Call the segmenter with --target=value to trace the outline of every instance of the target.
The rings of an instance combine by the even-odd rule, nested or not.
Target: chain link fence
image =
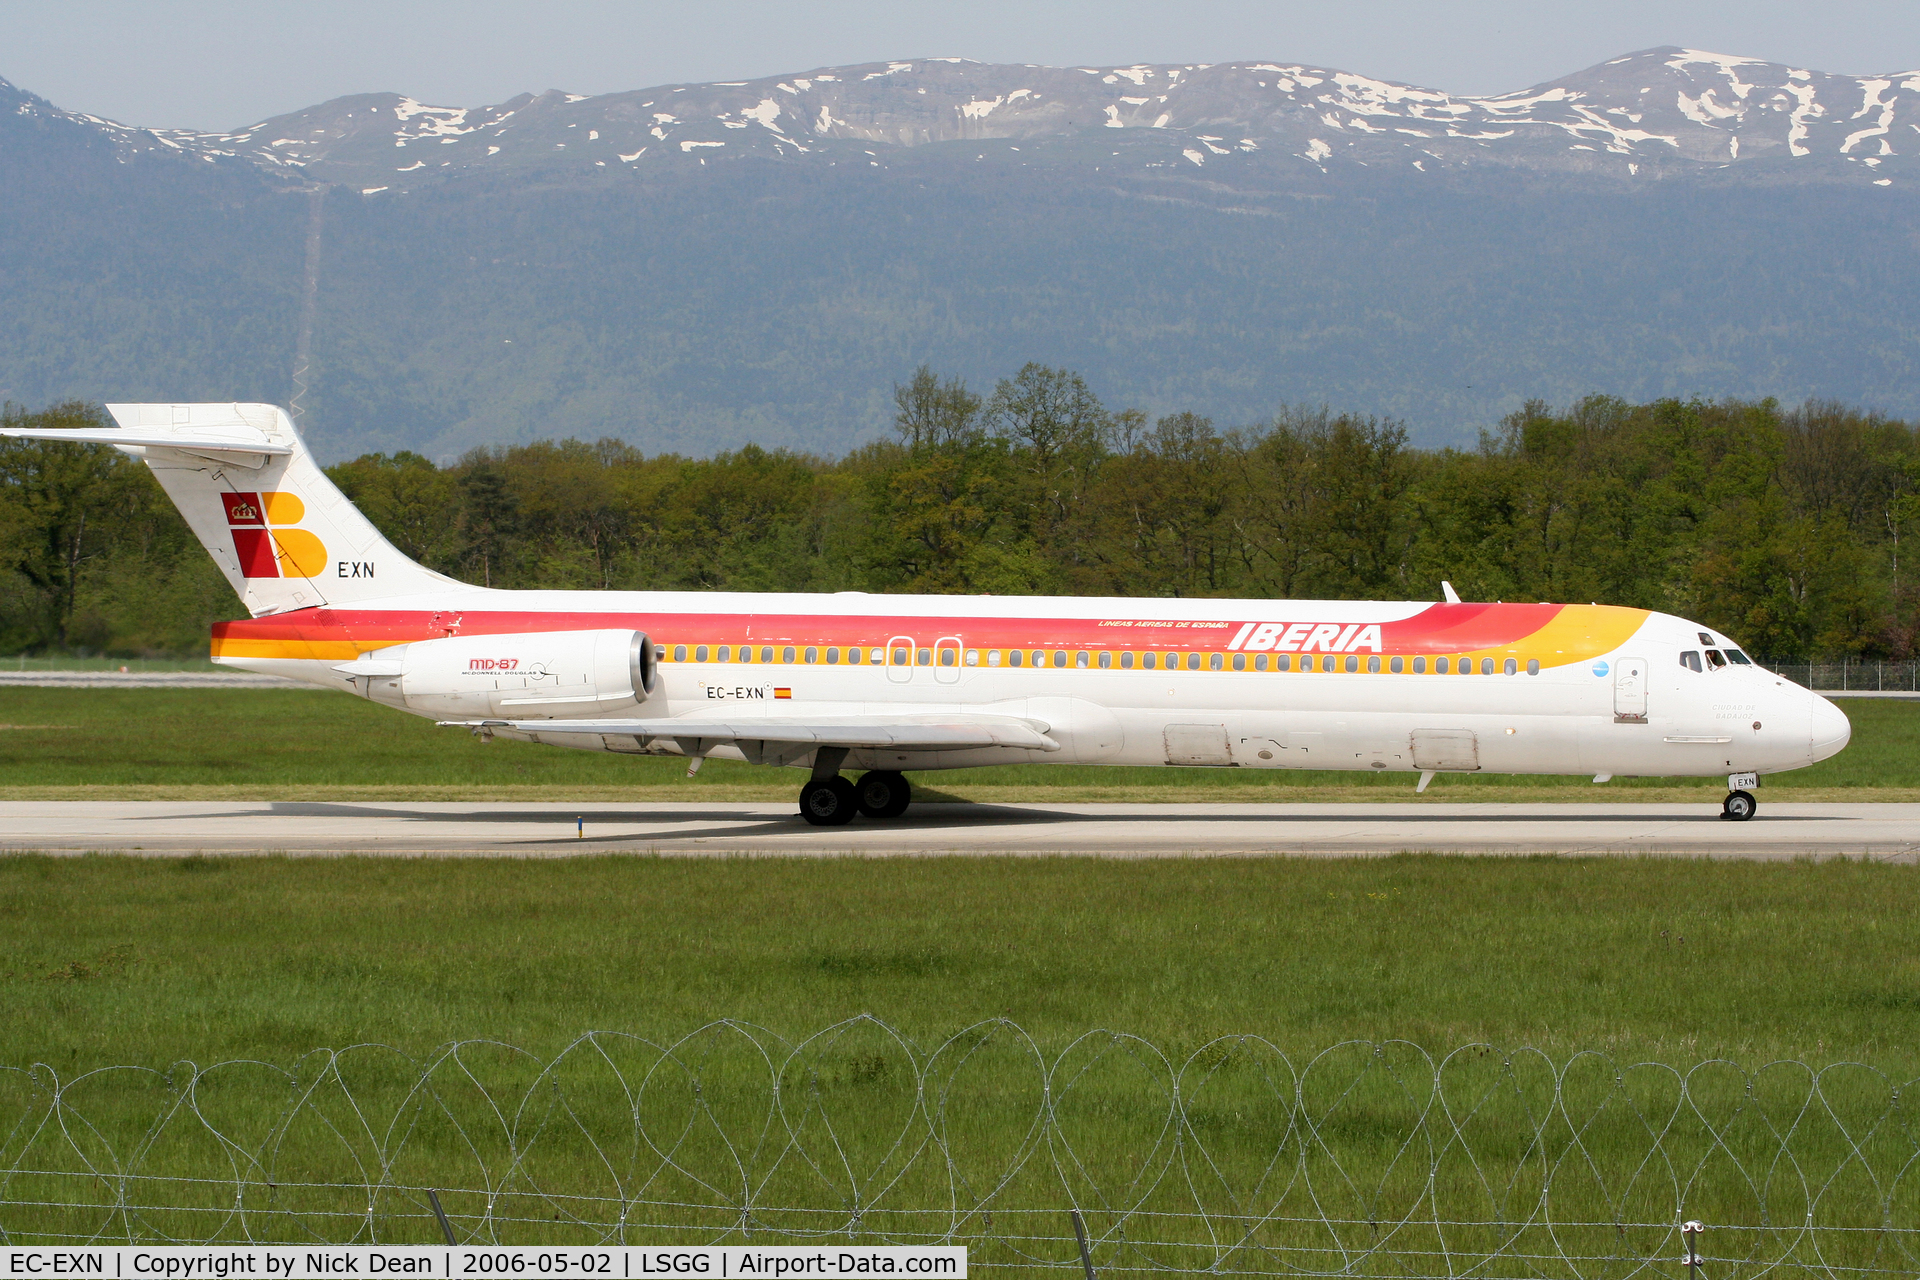
[[[1849,659],[1827,662],[1800,660],[1763,661],[1761,665],[1810,689],[1822,692],[1908,692],[1920,694],[1920,661],[1886,661]]]
[[[65,1077],[46,1065],[0,1072],[0,1241],[7,1243],[430,1243],[441,1238],[426,1195],[435,1189],[460,1242],[480,1244],[963,1244],[984,1273],[1080,1275],[1070,1210],[1083,1214],[1097,1274],[1592,1278],[1687,1275],[1681,1225],[1701,1221],[1702,1277],[1920,1276],[1920,1143],[1904,1100],[1911,1085],[1859,1064],[1694,1062],[1690,1067],[1470,1044],[1439,1056],[1406,1041],[1348,1042],[1296,1058],[1257,1036],[1224,1037],[1176,1053],[1124,1033],[1093,1031],[1049,1050],[1010,1021],[986,1022],[924,1047],[879,1021],[861,1016],[792,1043],[757,1025],[719,1021],[669,1043],[618,1033],[586,1034],[549,1061],[489,1040],[452,1043],[421,1060],[374,1044],[310,1053],[289,1067],[254,1061],[101,1069]]]

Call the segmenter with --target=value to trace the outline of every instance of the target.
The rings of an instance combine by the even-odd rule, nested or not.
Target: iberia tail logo
[[[328,552],[320,539],[308,531],[294,527],[305,516],[304,502],[296,495],[285,492],[229,492],[221,495],[241,571],[246,578],[317,577],[326,566]]]

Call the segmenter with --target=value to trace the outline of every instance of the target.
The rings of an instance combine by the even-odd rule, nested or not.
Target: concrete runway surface
[[[0,851],[342,855],[555,857],[618,852],[681,855],[1079,855],[1125,857],[1256,855],[1366,856],[1406,851],[1506,854],[1638,854],[1776,859],[1838,855],[1920,859],[1920,804],[1768,803],[1762,794],[1759,815],[1745,824],[1718,820],[1717,799],[1697,804],[1572,803],[1168,804],[923,804],[899,820],[816,829],[803,824],[791,803],[724,803],[192,802],[0,802]]]

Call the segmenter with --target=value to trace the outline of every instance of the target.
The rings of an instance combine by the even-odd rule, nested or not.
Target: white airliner
[[[320,471],[282,410],[261,404],[108,405],[117,428],[6,434],[111,444],[145,461],[253,615],[213,628],[213,661],[344,690],[478,734],[589,750],[688,757],[690,773],[708,756],[808,769],[799,812],[816,826],[900,815],[910,800],[904,772],[1027,762],[1417,772],[1420,790],[1439,772],[1729,777],[1723,817],[1750,819],[1758,775],[1808,766],[1844,748],[1850,723],[1830,701],[1756,665],[1726,636],[1672,615],[1604,605],[1460,603],[1399,602],[491,590],[457,582],[401,556]]]

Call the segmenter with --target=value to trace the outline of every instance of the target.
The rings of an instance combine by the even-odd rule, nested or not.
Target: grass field
[[[984,1017],[1009,1017],[1049,1044],[1099,1025],[1141,1034],[1176,1055],[1221,1034],[1256,1033],[1297,1051],[1353,1037],[1410,1039],[1439,1049],[1478,1040],[1675,1059],[1699,1056],[1855,1058],[1920,1075],[1920,868],[1888,865],[1403,857],[1369,861],[713,860],[48,859],[0,860],[0,1062],[73,1066],[251,1056],[283,1062],[316,1046],[376,1040],[419,1054],[449,1039],[496,1036],[544,1057],[590,1028],[674,1035],[718,1017],[746,1018],[792,1038],[867,1011],[917,1037],[939,1037]]]
[[[509,1241],[740,1241],[954,1232],[981,1263],[1071,1257],[1062,1208],[1088,1206],[1101,1267],[1344,1268],[1343,1275],[1430,1275],[1443,1246],[1455,1264],[1486,1276],[1575,1273],[1539,1257],[1594,1259],[1581,1275],[1670,1256],[1675,1211],[1714,1225],[1714,1257],[1903,1269],[1915,1212],[1900,1176],[1913,1143],[1896,1119],[1890,1087],[1920,1074],[1920,867],[1850,863],[1443,859],[1108,862],[1099,860],[657,861],[630,857],[553,862],[97,858],[0,860],[0,1063],[44,1062],[63,1080],[111,1064],[252,1059],[205,1077],[184,1109],[185,1070],[91,1076],[68,1092],[57,1122],[10,1126],[0,1224],[14,1241],[105,1232],[150,1237],[433,1239],[412,1187],[439,1186],[460,1232]],[[722,1016],[771,1029],[707,1031],[675,1059],[617,1037],[542,1066],[591,1028],[670,1042]],[[788,1060],[790,1044],[860,1012],[886,1019],[919,1045],[913,1057],[878,1028],[855,1027]],[[1861,1060],[1885,1073],[1625,1064]],[[26,1077],[0,1072],[0,1120],[45,1115]],[[1350,1038],[1409,1040],[1436,1053],[1484,1040],[1436,1075],[1412,1045],[1319,1051]],[[440,1063],[422,1091],[420,1061],[439,1043],[490,1038]],[[946,1038],[986,1019],[1008,1018],[1027,1030],[968,1033],[927,1062]],[[163,1209],[116,1218],[116,1187]],[[1167,1127],[1172,1075],[1181,1072],[1178,1143]],[[377,1041],[330,1064],[309,1049]],[[125,1185],[94,1172],[105,1165],[138,1175]]]
[[[674,759],[621,757],[503,741],[483,745],[467,734],[337,693],[265,690],[84,690],[0,688],[0,799],[119,797],[129,798],[418,799],[486,798],[791,800],[798,792],[799,773],[712,761],[692,780]],[[920,793],[995,802],[1030,800],[1416,800],[1413,775],[1323,771],[1166,769],[1031,765],[916,775]],[[1856,699],[1842,703],[1855,728],[1852,744],[1833,760],[1767,780],[1767,799],[1920,799],[1920,703]],[[1442,774],[1423,798],[1429,801],[1496,796],[1502,799],[1712,799],[1724,788],[1720,779],[1622,779],[1597,787],[1584,778]]]

